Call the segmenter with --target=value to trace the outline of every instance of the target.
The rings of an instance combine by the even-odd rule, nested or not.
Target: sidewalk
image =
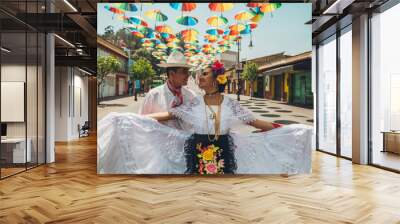
[[[251,101],[249,96],[240,95],[240,104],[244,106],[250,110],[260,119],[278,123],[283,124],[288,124],[299,123],[309,125],[313,125],[313,110],[289,105],[279,102],[265,99],[255,98],[254,97]],[[138,101],[134,101],[134,96],[127,96],[129,97],[119,98],[114,100],[102,101],[98,107],[98,120],[99,120],[109,113],[112,112],[130,112],[137,113],[142,102],[145,97],[138,96]],[[228,96],[234,99],[237,99],[237,95],[232,94],[228,94]]]

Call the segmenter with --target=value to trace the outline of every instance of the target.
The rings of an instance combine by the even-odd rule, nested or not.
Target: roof
[[[104,39],[103,38],[98,36],[97,38],[97,42],[98,46],[102,47],[104,49],[113,53],[126,59],[128,59],[128,57],[125,51],[117,46],[116,46],[108,41]]]
[[[265,64],[259,66],[258,71],[261,72],[284,66],[291,65],[304,61],[309,60],[311,60],[312,54],[312,53],[310,50],[309,52],[305,52],[297,55],[292,56],[288,56],[286,55],[280,59],[278,60],[267,63],[263,63]]]

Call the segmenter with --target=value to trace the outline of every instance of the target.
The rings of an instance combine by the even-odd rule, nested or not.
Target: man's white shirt
[[[152,89],[147,93],[145,98],[140,108],[138,113],[143,115],[148,114],[160,112],[165,112],[169,110],[172,106],[174,99],[176,98],[168,87],[166,83],[164,84]],[[196,95],[193,91],[183,86],[182,88],[183,103],[191,101]],[[178,120],[174,119],[163,123],[168,126],[180,129],[184,129],[183,125]]]

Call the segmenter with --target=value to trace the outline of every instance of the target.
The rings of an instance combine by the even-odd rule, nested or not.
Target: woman
[[[198,174],[232,174],[236,173],[265,174],[283,174],[306,173],[310,172],[311,156],[311,128],[303,125],[293,125],[277,128],[272,123],[256,119],[252,113],[243,107],[236,101],[222,94],[227,82],[223,65],[217,61],[211,66],[206,68],[199,79],[199,87],[205,91],[205,95],[196,97],[190,102],[174,108],[167,112],[153,114],[143,117],[133,114],[120,114],[112,113],[99,122],[98,153],[99,173],[136,173],[169,174],[175,173]],[[231,128],[239,122],[250,125],[267,132],[247,134],[232,133]],[[177,130],[162,125],[156,121],[165,121],[170,119],[179,119],[186,124],[189,130]]]

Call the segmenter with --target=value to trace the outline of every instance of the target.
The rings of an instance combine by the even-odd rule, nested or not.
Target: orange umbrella
[[[234,6],[234,4],[232,3],[209,3],[209,9],[212,11],[221,12],[221,13],[226,11],[230,11]]]
[[[235,24],[230,26],[229,25],[229,29],[232,31],[236,31],[239,32],[245,29],[245,26],[242,24]]]
[[[171,34],[173,33],[173,29],[168,25],[159,25],[157,26],[156,26],[155,30],[161,33],[166,33]]]
[[[253,16],[250,12],[246,10],[243,10],[241,11],[234,16],[235,20],[242,21],[251,19]]]
[[[228,19],[222,16],[212,16],[207,19],[207,23],[211,26],[215,27],[219,27],[220,25],[224,25],[228,23]]]

